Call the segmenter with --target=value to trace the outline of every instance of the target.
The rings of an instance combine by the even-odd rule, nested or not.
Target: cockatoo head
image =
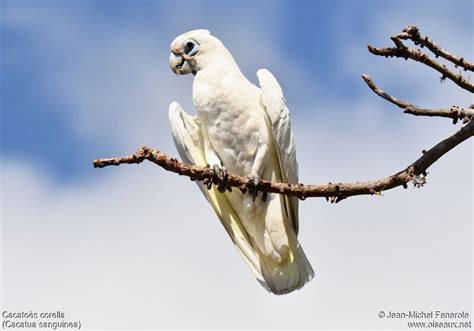
[[[170,55],[169,63],[173,72],[179,75],[185,75],[191,73],[195,74],[209,63],[216,60],[216,55],[223,54],[224,58],[231,56],[220,40],[211,35],[208,30],[194,30],[185,33],[175,38],[171,44],[170,47],[171,54]]]

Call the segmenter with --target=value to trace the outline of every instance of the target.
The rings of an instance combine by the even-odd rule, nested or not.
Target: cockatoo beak
[[[175,74],[180,75],[185,75],[193,72],[194,70],[191,64],[186,60],[184,56],[178,53],[172,52],[170,54],[169,63],[172,70]]]

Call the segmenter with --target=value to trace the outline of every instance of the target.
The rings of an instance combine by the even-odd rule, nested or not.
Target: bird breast
[[[261,144],[268,143],[268,133],[264,115],[264,111],[260,102],[260,90],[245,79],[242,75],[207,72],[203,70],[196,75],[193,87],[193,100],[200,121],[214,149],[224,165],[229,171],[241,175],[249,175],[257,150]]]

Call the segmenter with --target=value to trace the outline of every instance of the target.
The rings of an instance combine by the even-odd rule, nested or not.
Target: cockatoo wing
[[[298,183],[298,165],[296,159],[296,149],[293,134],[291,128],[289,111],[286,105],[286,101],[281,87],[274,76],[267,69],[261,69],[257,71],[257,75],[261,89],[262,97],[262,101],[270,122],[273,135],[273,139],[275,144],[278,156],[281,173],[284,181],[288,183]],[[291,197],[285,196],[286,210],[296,235],[298,234],[299,223],[298,220],[298,205],[299,201],[297,197]]]
[[[196,117],[186,114],[178,103],[172,102],[169,108],[169,117],[171,129],[175,144],[182,159],[185,163],[203,166],[207,164],[220,164],[220,161],[215,153],[212,153],[210,146],[205,146],[206,143],[205,134],[201,129]],[[267,285],[262,275],[262,271],[259,257],[253,247],[245,229],[242,224],[238,216],[227,199],[226,195],[219,192],[214,185],[209,191],[201,182],[196,182],[202,192],[213,208],[230,237],[259,282],[268,290],[270,290]]]
[[[186,114],[182,108],[177,102],[170,103],[169,112],[169,117],[171,129],[175,144],[181,157],[183,162],[190,164],[194,164],[196,163],[203,164],[204,160],[203,151],[203,141],[199,126],[195,117]]]

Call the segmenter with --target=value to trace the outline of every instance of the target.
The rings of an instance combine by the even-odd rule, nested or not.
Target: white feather
[[[290,115],[281,87],[274,76],[267,69],[261,69],[256,72],[262,92],[262,101],[269,118],[271,125],[274,141],[277,151],[284,182],[291,183],[298,183],[298,166],[296,158],[296,148],[293,133],[291,129]],[[298,209],[299,201],[297,197],[285,197],[287,207],[289,211],[289,216],[296,234],[298,234],[299,227],[298,214]]]
[[[225,196],[219,192],[213,187],[209,190],[200,182],[196,182],[204,195],[213,208],[230,237],[256,277],[262,285],[265,283],[262,275],[258,257],[253,249],[238,217]],[[189,164],[194,164],[202,166],[208,164],[205,158],[204,143],[204,139],[196,117],[188,116],[177,102],[172,102],[169,108],[169,117],[171,129],[175,144],[183,161]],[[211,158],[210,162],[216,161]]]
[[[273,76],[266,69],[258,72],[261,89],[250,83],[243,75],[230,53],[218,39],[201,32],[190,32],[176,38],[171,47],[177,50],[185,38],[192,38],[200,44],[200,50],[192,60],[196,74],[193,85],[193,101],[197,111],[197,117],[188,116],[175,102],[170,105],[170,120],[174,139],[178,150],[184,161],[201,165],[223,164],[229,172],[242,176],[253,175],[269,180],[281,180],[296,184],[298,178],[294,139],[291,130],[288,110],[280,87]],[[238,249],[261,284],[270,291],[277,294],[287,293],[300,288],[313,277],[313,270],[297,240],[298,222],[298,200],[275,194],[269,194],[266,203],[259,197],[254,201],[251,195],[243,195],[238,191],[219,193],[214,187],[208,191],[202,184],[197,183],[210,203]]]

